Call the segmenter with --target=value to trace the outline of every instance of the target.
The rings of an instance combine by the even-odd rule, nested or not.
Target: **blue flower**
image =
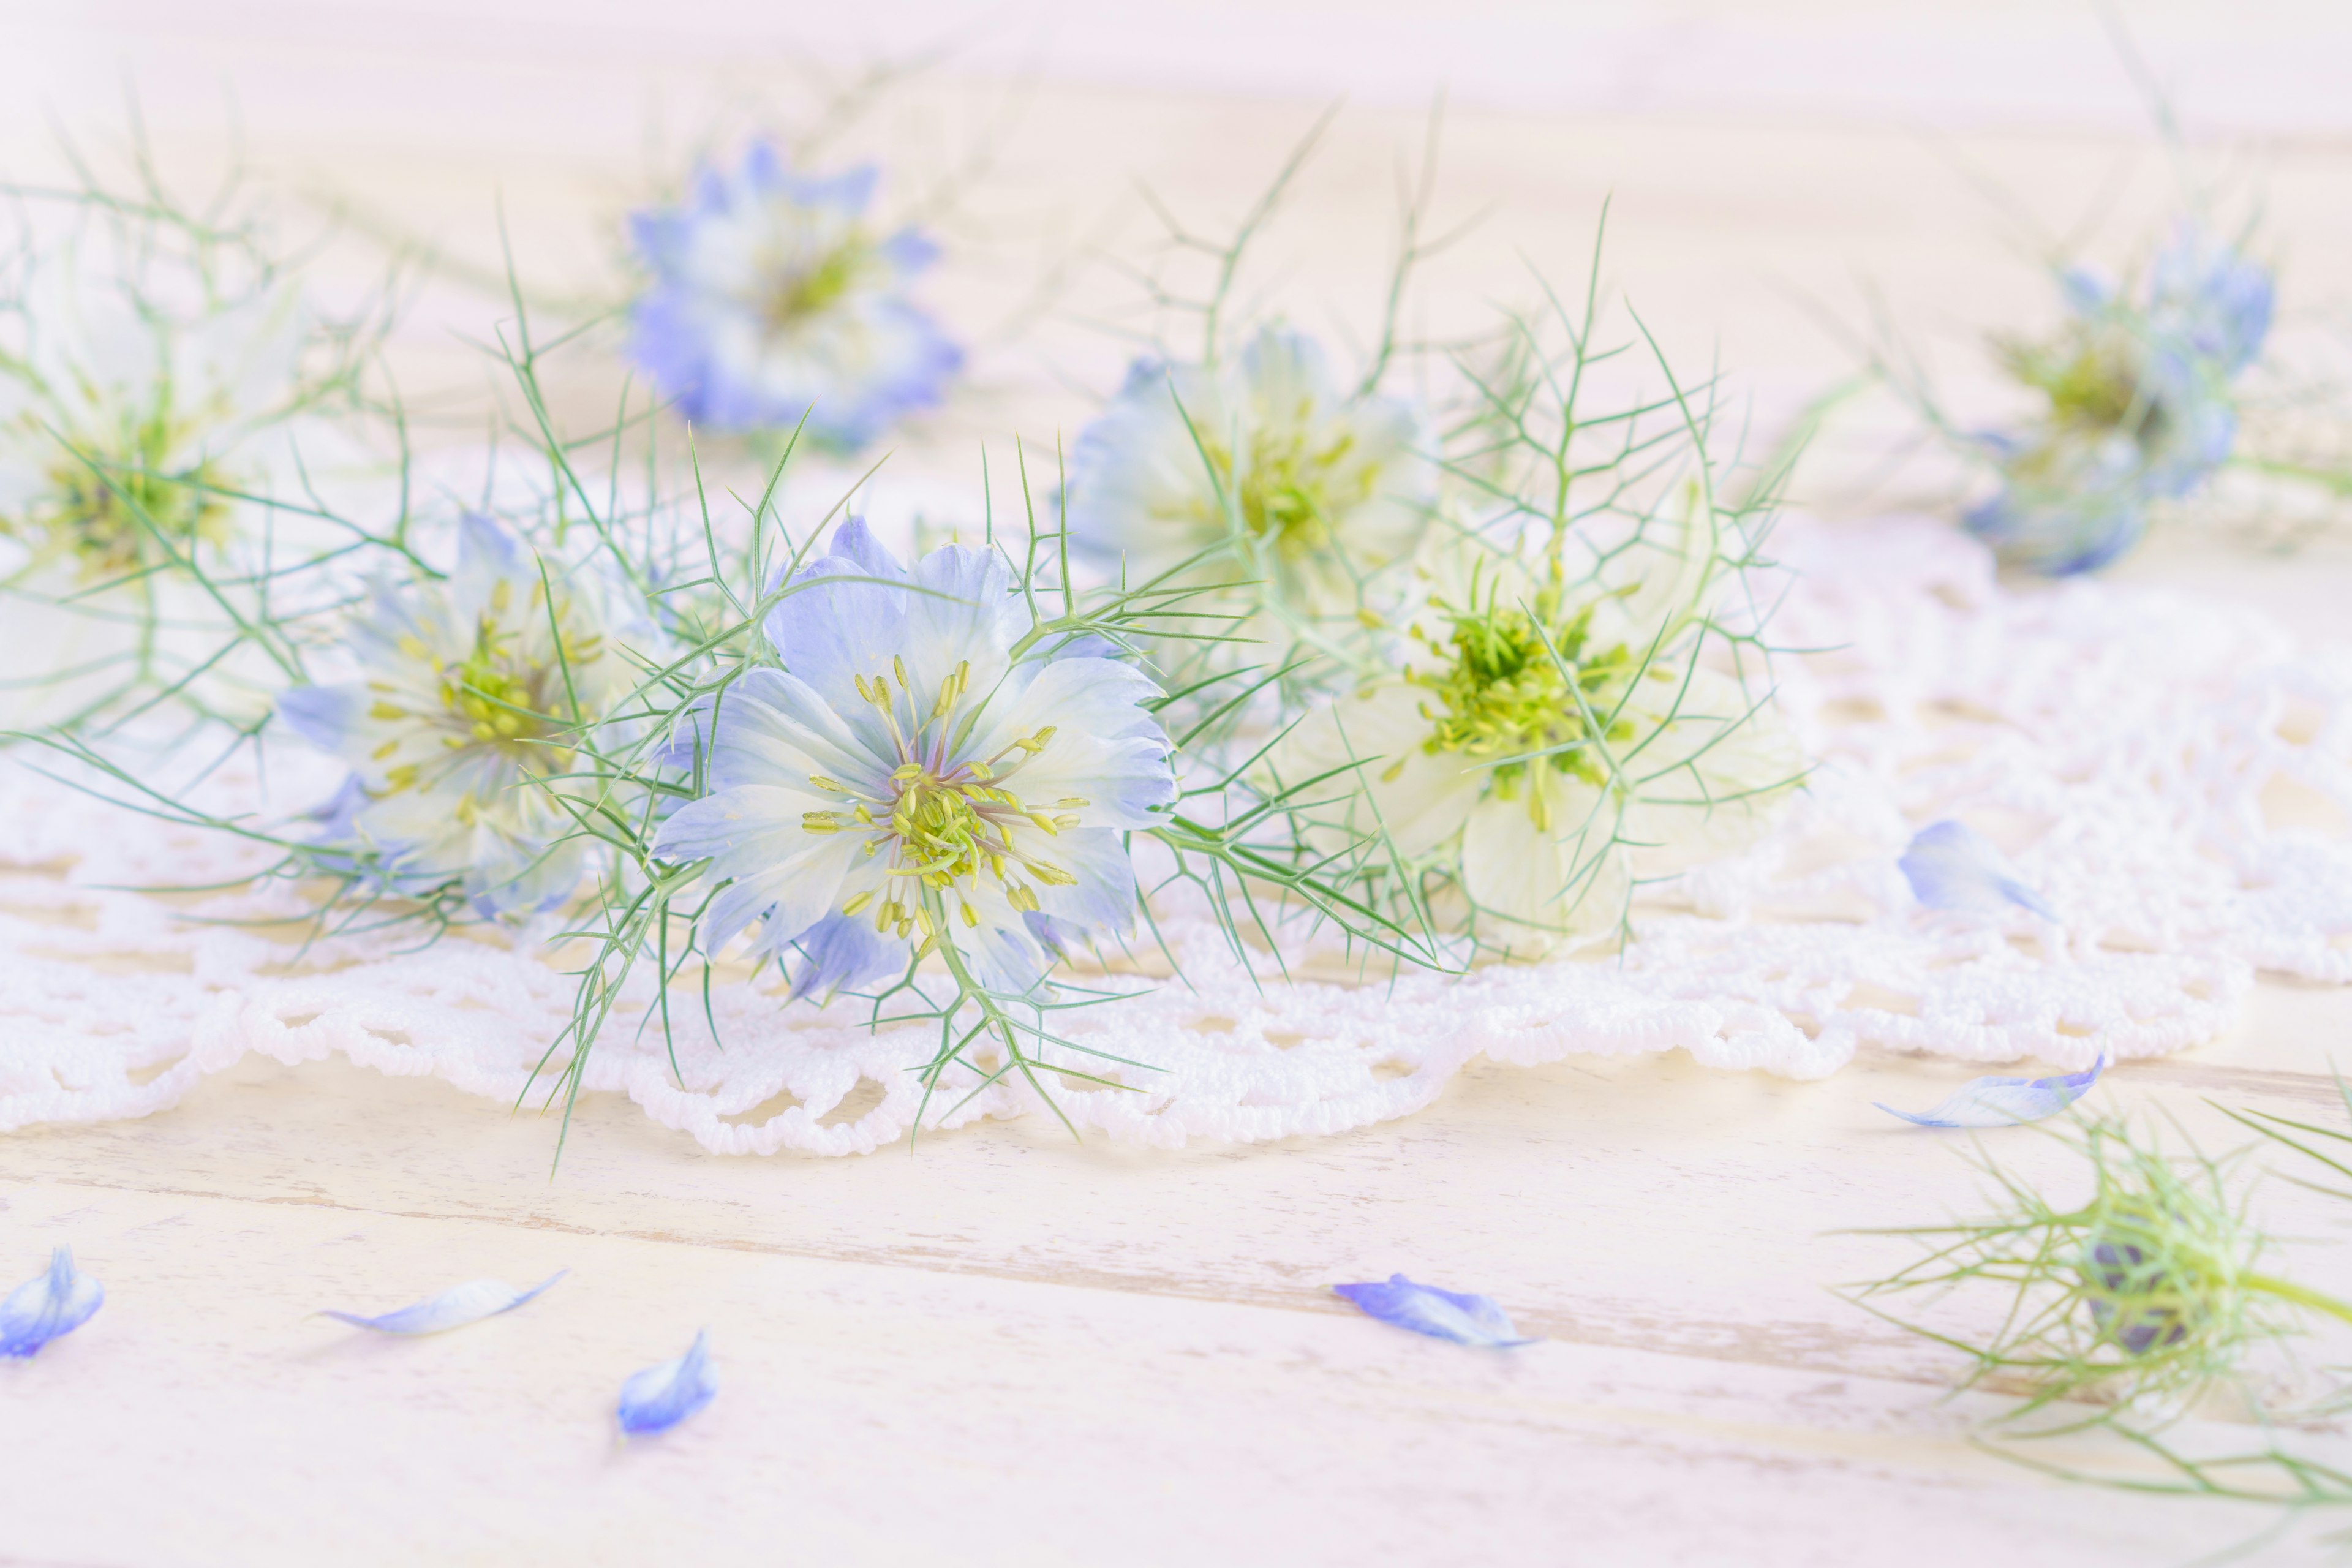
[[[936,247],[911,228],[877,238],[865,222],[877,175],[870,166],[829,178],[793,174],[770,143],[756,142],[731,175],[703,168],[689,204],[635,215],[631,223],[637,252],[654,279],[633,311],[631,354],[688,418],[725,430],[793,428],[806,416],[810,435],[843,448],[861,447],[912,410],[935,405],[962,362],[961,353],[905,294],[908,279],[936,258]]]
[[[1455,1293],[1415,1282],[1400,1273],[1384,1282],[1345,1284],[1333,1287],[1333,1291],[1375,1319],[1420,1333],[1461,1344],[1488,1348],[1507,1348],[1538,1342],[1519,1336],[1510,1319],[1494,1300],[1482,1295]]]
[[[703,913],[703,950],[714,952],[757,921],[757,950],[791,963],[794,995],[860,986],[904,971],[911,960],[946,942],[984,986],[1011,994],[1028,992],[1071,935],[1118,936],[1132,927],[1137,894],[1124,835],[1153,825],[1177,795],[1165,733],[1145,705],[1157,688],[1130,665],[1075,649],[1015,648],[1032,624],[1005,563],[991,551],[948,545],[905,569],[854,519],[824,556],[802,571],[764,626],[784,668],[755,668],[723,691],[709,719],[708,795],[677,809],[657,835],[655,853],[676,863],[709,858],[710,877],[725,883]],[[1051,916],[1048,943],[1027,917]]]
[[[1917,1125],[1938,1128],[1983,1128],[2009,1126],[2044,1119],[2071,1105],[2095,1083],[2108,1062],[2104,1048],[2091,1068],[2081,1072],[2038,1079],[1990,1076],[1972,1079],[1928,1112],[1911,1113],[1874,1101],[1876,1108]]]
[[[1918,831],[1897,863],[1917,900],[1927,907],[1945,911],[1985,914],[1999,913],[2004,904],[2018,906],[2057,924],[2059,917],[2037,891],[2024,882],[2018,872],[1996,847],[1961,822],[1945,819]]]
[[[2188,352],[2218,366],[2225,375],[2233,376],[2251,365],[2258,356],[2272,324],[2275,307],[2275,288],[2272,271],[2193,226],[2182,226],[2168,247],[2158,255],[2152,268],[2149,314],[2160,333],[2182,342]]]
[[[2004,561],[2053,576],[2094,570],[2119,557],[2144,533],[2150,503],[2192,494],[2226,461],[2235,442],[2238,420],[2230,384],[2258,355],[2273,314],[2273,292],[2270,271],[2194,228],[2184,228],[2151,268],[2146,299],[2135,300],[2079,269],[2063,274],[2060,285],[2074,317],[2053,342],[2006,345],[2011,372],[2049,400],[2045,416],[2023,432],[1988,432],[1980,441],[2002,476],[2002,489],[1963,514],[1968,529],[1995,547]]]
[[[328,841],[380,851],[396,885],[418,892],[456,878],[485,915],[554,907],[576,887],[587,857],[568,816],[541,783],[569,769],[578,738],[632,690],[640,673],[613,639],[622,630],[643,631],[641,609],[623,617],[624,593],[594,569],[543,563],[498,523],[470,515],[462,521],[457,567],[448,579],[381,583],[344,630],[345,647],[360,668],[359,678],[337,684],[296,688],[280,695],[278,712],[299,737],[352,763],[352,783],[319,814]]]
[[[1213,367],[1139,360],[1107,410],[1080,434],[1072,457],[1067,520],[1075,544],[1100,562],[1122,564],[1129,582],[1144,583],[1223,545],[1226,553],[1196,568],[1201,582],[1243,584],[1296,636],[1322,622],[1353,626],[1379,574],[1409,561],[1435,504],[1438,473],[1427,418],[1413,404],[1386,395],[1352,395],[1336,383],[1320,346],[1302,334],[1266,328],[1234,359]]]
[[[76,1270],[69,1247],[55,1247],[47,1273],[15,1289],[0,1305],[0,1356],[26,1359],[51,1342],[75,1330],[88,1321],[104,1302],[104,1289],[97,1280]]]
[[[568,1271],[561,1271],[534,1287],[522,1291],[498,1280],[476,1280],[454,1288],[435,1298],[378,1316],[369,1317],[330,1309],[320,1314],[354,1326],[393,1335],[417,1336],[442,1332],[515,1310],[539,1296],[564,1277]]]
[[[714,1397],[718,1387],[708,1352],[708,1330],[699,1331],[688,1351],[679,1357],[632,1374],[624,1384],[615,1414],[624,1436],[649,1435],[667,1430],[704,1408]]]

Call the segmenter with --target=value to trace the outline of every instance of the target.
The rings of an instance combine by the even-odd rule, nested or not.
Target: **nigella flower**
[[[1327,622],[1351,625],[1378,604],[1381,574],[1410,559],[1435,502],[1438,471],[1427,421],[1414,405],[1392,396],[1349,393],[1337,384],[1319,346],[1301,334],[1265,328],[1233,360],[1209,367],[1139,360],[1107,411],[1082,433],[1073,452],[1066,517],[1075,542],[1098,561],[1122,563],[1129,583],[1142,584],[1222,545],[1225,552],[1201,563],[1198,581],[1255,584],[1251,590],[1279,624],[1260,635],[1294,640]]]
[[[1652,650],[1672,645],[1668,624],[1628,616],[1629,594],[1540,580],[1517,561],[1470,541],[1445,557],[1427,608],[1414,622],[1415,661],[1309,713],[1275,753],[1276,783],[1294,791],[1340,768],[1353,775],[1304,789],[1305,799],[1339,795],[1336,826],[1349,835],[1382,834],[1399,861],[1451,874],[1458,891],[1462,921],[1490,948],[1528,955],[1618,927],[1633,882],[1738,849],[1763,830],[1803,771],[1802,756],[1773,710],[1727,676]]]
[[[2273,288],[2269,271],[2196,228],[2184,228],[2151,268],[2147,299],[2132,300],[2084,272],[2070,272],[2063,280],[2074,319],[2049,344],[2006,344],[2003,354],[2013,375],[2048,399],[2045,417],[2025,433],[1991,432],[1982,439],[2002,474],[2002,490],[1967,511],[1965,524],[2011,562],[2053,576],[2096,569],[2125,552],[2143,534],[2151,503],[2193,492],[2226,460],[2236,439],[2237,417],[2230,384],[2257,355],[2272,319]]]
[[[16,1288],[0,1304],[0,1356],[24,1358],[32,1356],[50,1342],[74,1331],[92,1317],[103,1303],[104,1290],[98,1281],[76,1269],[69,1247],[55,1247],[49,1269],[42,1276]]]
[[[164,686],[215,660],[229,621],[184,565],[228,577],[227,553],[252,527],[253,506],[233,498],[268,491],[271,474],[286,467],[285,425],[309,397],[298,373],[305,321],[293,287],[268,279],[209,293],[190,268],[133,267],[100,246],[75,242],[31,258],[14,310],[0,311],[0,593],[12,635],[10,679],[0,682],[0,724],[39,722],[93,700],[144,663]],[[227,669],[215,667],[199,683],[213,697]]]
[[[646,1436],[667,1430],[708,1406],[717,1392],[715,1373],[709,1356],[708,1330],[700,1331],[688,1352],[676,1359],[635,1373],[625,1380],[616,1408],[617,1420],[625,1436]]]
[[[352,780],[328,817],[334,838],[381,853],[394,881],[421,890],[456,879],[485,914],[550,908],[572,892],[583,868],[585,851],[544,784],[572,768],[580,736],[604,721],[640,674],[614,639],[639,624],[626,595],[593,564],[569,567],[536,556],[499,523],[469,514],[460,523],[457,567],[446,580],[383,580],[344,629],[344,648],[359,668],[357,679],[285,691],[278,710],[300,737],[352,763]]]
[[[677,862],[709,858],[710,877],[726,883],[704,914],[704,950],[713,952],[756,921],[759,950],[779,956],[794,948],[793,994],[853,987],[895,973],[936,947],[992,990],[1024,994],[1073,939],[1126,932],[1134,919],[1136,889],[1123,835],[1152,825],[1176,795],[1166,735],[1144,704],[1157,694],[1147,677],[1087,645],[1055,650],[1038,641],[1004,561],[991,551],[947,545],[905,569],[854,519],[765,622],[783,669],[755,668],[684,721],[699,741],[706,721],[710,794],[678,809],[660,829],[656,853]]]
[[[728,430],[790,429],[803,421],[816,438],[847,448],[862,446],[909,411],[935,405],[961,363],[961,353],[907,296],[907,283],[938,254],[930,241],[910,228],[877,237],[866,219],[877,176],[871,166],[827,178],[791,173],[770,143],[757,142],[733,174],[701,169],[688,204],[635,215],[632,225],[636,248],[653,280],[633,311],[631,354],[688,418]]]

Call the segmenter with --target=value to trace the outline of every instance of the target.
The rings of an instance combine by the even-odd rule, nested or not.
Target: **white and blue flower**
[[[0,1357],[29,1358],[51,1342],[78,1329],[100,1310],[106,1294],[99,1282],[76,1268],[69,1247],[56,1247],[47,1273],[16,1288],[0,1303]]]
[[[568,566],[537,556],[502,525],[469,513],[460,523],[457,567],[446,580],[383,581],[344,629],[344,649],[358,668],[356,679],[285,691],[278,710],[297,735],[351,763],[352,777],[327,816],[329,838],[378,853],[395,885],[418,890],[455,880],[486,915],[551,908],[573,891],[586,864],[586,850],[545,783],[571,770],[581,737],[606,720],[642,674],[617,638],[642,630],[643,612],[593,564]]]
[[[865,445],[911,411],[937,405],[962,361],[961,352],[908,295],[908,281],[937,257],[935,245],[912,228],[877,236],[866,216],[877,175],[870,166],[826,178],[788,171],[772,144],[758,141],[731,174],[704,167],[686,205],[636,214],[631,222],[636,248],[653,280],[633,308],[631,353],[664,394],[688,419],[730,432],[805,427],[817,439],[846,449]]]
[[[1433,553],[1428,602],[1412,621],[1413,659],[1309,710],[1271,753],[1272,784],[1334,805],[1307,810],[1331,850],[1368,835],[1385,839],[1382,859],[1440,874],[1451,889],[1431,895],[1433,910],[1494,950],[1529,957],[1617,931],[1635,885],[1743,848],[1769,826],[1805,769],[1803,755],[1776,710],[1729,676],[1694,664],[1686,626],[1708,601],[1720,563],[1700,530],[1638,583],[1559,584],[1474,539]]]
[[[1381,609],[1385,576],[1410,560],[1435,506],[1439,472],[1428,422],[1417,405],[1398,397],[1348,392],[1337,384],[1320,347],[1302,334],[1267,327],[1234,359],[1213,366],[1139,360],[1107,410],[1080,435],[1072,458],[1066,519],[1075,542],[1098,562],[1121,563],[1129,584],[1148,583],[1206,553],[1192,581],[1243,584],[1278,623],[1258,635],[1287,643]]]
[[[0,595],[12,633],[11,669],[0,680],[0,726],[60,721],[144,671],[158,687],[184,681],[205,702],[253,707],[242,662],[220,658],[235,625],[186,565],[217,580],[251,577],[256,568],[238,563],[238,547],[257,532],[258,497],[293,470],[291,422],[316,395],[300,375],[307,321],[298,291],[284,279],[218,278],[208,291],[184,257],[132,259],[82,236],[28,259],[24,276],[5,282],[14,307],[0,306]]]
[[[1055,647],[1038,638],[1006,563],[992,551],[949,545],[904,568],[854,519],[769,616],[764,628],[784,668],[752,669],[682,721],[707,757],[708,795],[679,808],[660,829],[655,852],[677,863],[707,858],[719,889],[703,915],[702,942],[712,953],[757,921],[756,949],[788,964],[795,995],[860,986],[904,971],[912,959],[945,943],[983,985],[1005,994],[1026,994],[1071,941],[1124,934],[1133,924],[1137,894],[1124,835],[1153,825],[1176,795],[1166,735],[1146,705],[1158,692],[1146,676],[1087,642]]]
[[[2047,398],[2045,416],[2024,432],[1989,432],[1980,440],[2002,476],[2001,490],[1966,511],[1964,523],[2010,562],[2052,576],[2095,570],[2126,552],[2144,533],[2152,503],[2191,494],[2228,459],[2237,436],[2237,412],[2230,384],[2257,357],[2272,320],[2274,292],[2269,270],[2196,228],[2184,228],[2151,268],[2146,299],[2134,300],[2085,271],[2070,271],[2062,281],[2074,318],[2049,344],[2008,344],[2003,353],[2012,374]]]

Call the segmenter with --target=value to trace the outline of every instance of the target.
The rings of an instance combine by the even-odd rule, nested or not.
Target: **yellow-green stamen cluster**
[[[992,757],[955,760],[953,752],[968,717],[970,667],[966,661],[944,679],[927,708],[919,702],[901,658],[894,658],[889,673],[854,677],[860,696],[881,712],[899,763],[871,794],[820,775],[810,778],[813,789],[844,797],[844,807],[804,813],[803,830],[818,835],[851,831],[866,836],[861,853],[870,858],[887,851],[889,883],[880,897],[869,889],[846,901],[842,912],[856,917],[872,908],[876,930],[908,937],[919,929],[927,952],[938,938],[929,909],[954,894],[963,925],[975,928],[981,920],[966,891],[992,878],[1014,910],[1035,911],[1040,906],[1034,886],[1075,886],[1076,877],[1024,847],[1015,834],[1025,827],[1050,838],[1078,826],[1085,798],[1059,798],[1050,813],[1025,803],[1003,784],[1030,758],[1045,751],[1057,731],[1051,725],[1014,741]]]
[[[1332,541],[1332,518],[1370,500],[1376,473],[1368,466],[1342,481],[1339,471],[1355,449],[1356,434],[1343,426],[1322,446],[1311,445],[1310,408],[1300,408],[1290,419],[1262,419],[1250,434],[1248,461],[1236,488],[1234,457],[1207,431],[1201,432],[1206,458],[1237,510],[1243,528],[1285,564],[1297,565],[1329,549]]]
[[[74,560],[84,580],[99,581],[123,576],[166,561],[196,542],[217,545],[226,542],[230,511],[226,478],[209,460],[175,473],[165,467],[178,441],[174,428],[160,414],[126,430],[118,453],[92,452],[95,466],[72,452],[62,454],[48,470],[47,486],[20,519],[0,518],[0,532],[31,538],[44,550]]]
[[[1589,611],[1557,627],[1548,644],[1536,616],[1525,610],[1491,605],[1474,612],[1444,611],[1448,628],[1442,641],[1417,627],[1412,635],[1440,660],[1434,674],[1406,669],[1406,679],[1433,694],[1420,710],[1433,726],[1422,749],[1429,754],[1453,753],[1496,764],[1490,771],[1496,794],[1510,799],[1534,760],[1599,786],[1607,776],[1591,744],[1596,720],[1603,720],[1623,685],[1636,671],[1634,659],[1622,644],[1592,658],[1585,656]],[[1620,720],[1604,737],[1614,742],[1630,738],[1630,727]],[[1538,616],[1546,610],[1548,595],[1535,605]]]
[[[2146,351],[2129,333],[2112,328],[2081,330],[2049,346],[2011,342],[2000,346],[2006,367],[2022,383],[2048,397],[2053,421],[2062,426],[2091,433],[2120,431],[2147,446],[2158,442],[2166,412],[2151,396],[2145,374]]]
[[[861,234],[852,234],[815,260],[814,264],[779,267],[762,299],[760,315],[771,334],[789,333],[808,319],[820,314],[836,303],[854,288],[872,258],[872,248]]]
[[[560,658],[551,649],[542,658],[525,651],[520,630],[505,624],[514,598],[514,584],[501,579],[493,589],[489,607],[478,616],[473,646],[462,660],[448,663],[412,633],[398,644],[404,657],[430,666],[437,702],[428,707],[404,706],[404,688],[379,679],[369,684],[377,698],[368,717],[380,721],[419,724],[437,732],[441,748],[453,755],[492,749],[530,774],[558,773],[570,763],[572,749],[558,740],[570,730],[565,667],[575,682],[602,655],[602,637],[594,632],[565,636]],[[394,793],[415,786],[426,764],[408,763],[386,770],[386,784]],[[523,616],[545,618],[545,588],[536,581],[529,584]],[[478,805],[468,794],[454,808],[460,820],[469,821]],[[398,739],[386,742],[374,755],[385,760],[401,747]]]

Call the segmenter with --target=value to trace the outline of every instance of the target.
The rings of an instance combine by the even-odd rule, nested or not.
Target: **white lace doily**
[[[2298,650],[2255,615],[2158,591],[2084,581],[2011,591],[1996,585],[1985,552],[1942,525],[1903,520],[1857,529],[1790,523],[1773,542],[1801,579],[1770,628],[1776,645],[1819,650],[1779,661],[1780,700],[1820,769],[1779,830],[1745,856],[1691,872],[1639,908],[1623,955],[1346,982],[1252,982],[1201,910],[1168,907],[1161,924],[1188,980],[1059,1017],[1063,1033],[1156,1071],[1067,1059],[1135,1086],[1120,1091],[1065,1080],[1055,1098],[1080,1128],[1146,1145],[1334,1133],[1418,1110],[1474,1056],[1516,1063],[1683,1048],[1708,1065],[1812,1078],[1834,1072],[1862,1043],[1994,1063],[2031,1056],[2059,1067],[2173,1051],[2221,1031],[2260,969],[2325,982],[2352,981],[2352,850],[2329,833],[2273,818],[2352,817],[2352,657]],[[568,1016],[572,984],[522,935],[457,937],[412,952],[413,934],[333,937],[302,951],[239,922],[288,910],[287,894],[156,898],[118,889],[217,883],[255,863],[235,841],[129,815],[26,771],[23,747],[0,763],[0,1129],[152,1114],[250,1051],[291,1063],[336,1053],[389,1074],[435,1074],[473,1093],[514,1100]],[[906,1135],[937,1026],[868,1032],[846,1005],[824,1012],[735,985],[714,992],[717,1044],[696,1000],[676,1009],[675,1063],[658,1031],[616,1022],[592,1058],[585,1091],[626,1093],[657,1121],[720,1152],[867,1152]],[[2020,910],[2007,922],[1928,912],[1914,901],[1895,861],[1918,826],[1958,816],[2002,843],[2065,921],[2062,937]],[[925,1126],[1045,1111],[1028,1086],[949,1078]]]

